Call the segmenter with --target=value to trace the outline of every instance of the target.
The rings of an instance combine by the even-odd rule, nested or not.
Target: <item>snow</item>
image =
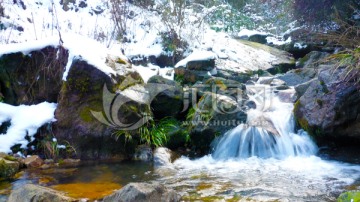
[[[298,42],[294,44],[294,48],[303,49],[307,48],[307,45],[306,44],[298,43]]]
[[[290,36],[286,41],[285,39],[285,41],[275,37],[267,37],[266,39],[268,44],[281,45],[287,44],[291,43],[292,40]]]
[[[255,30],[242,29],[238,34],[238,37],[249,37],[253,35],[270,35],[268,34],[270,33],[262,32]]]
[[[176,68],[179,67],[184,67],[186,66],[188,62],[193,61],[200,61],[213,60],[217,58],[217,55],[213,52],[209,51],[205,51],[197,50],[184,59],[178,62],[175,66]]]
[[[133,65],[133,69],[138,72],[146,84],[148,81],[152,76],[159,75],[167,79],[172,80],[174,79],[174,69],[170,67],[162,68],[161,68],[158,66],[150,64],[146,67],[140,65],[138,66]]]
[[[53,103],[44,102],[36,105],[26,106],[27,105],[14,106],[4,103],[0,103],[0,124],[9,120],[11,124],[10,126],[5,134],[0,134],[0,152],[10,153],[11,149],[10,148],[16,144],[21,144],[21,148],[26,148],[28,142],[25,138],[25,136],[29,136],[33,140],[35,140],[33,136],[42,125],[55,121],[54,114],[57,104]]]

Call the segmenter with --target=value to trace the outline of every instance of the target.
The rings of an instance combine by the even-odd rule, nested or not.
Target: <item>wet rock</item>
[[[273,135],[279,135],[279,133],[272,122],[270,118],[264,116],[260,116],[253,119],[248,122],[248,125],[254,127],[261,128]]]
[[[302,84],[316,77],[317,73],[318,72],[314,69],[310,68],[303,68],[299,69],[291,70],[290,71],[283,75],[277,76],[277,79],[279,79],[285,82],[289,86],[294,86]]]
[[[210,148],[209,146],[217,134],[222,134],[231,128],[235,127],[241,123],[245,122],[247,116],[243,109],[245,103],[246,105],[246,92],[239,90],[239,96],[233,96],[217,94],[209,92],[206,92],[200,99],[191,120],[192,125],[191,136],[192,144],[202,153],[207,153]]]
[[[21,201],[26,202],[68,202],[76,201],[76,200],[66,196],[65,195],[64,193],[53,190],[49,188],[39,186],[31,184],[28,184],[23,186],[18,189],[13,191],[9,197],[8,202],[17,202]]]
[[[298,96],[299,97],[303,96],[306,91],[309,87],[311,83],[315,80],[317,79],[315,78],[313,79],[308,81],[304,83],[299,84],[295,86],[295,89]]]
[[[348,78],[355,77],[357,74],[353,72],[348,73],[346,69],[342,68],[336,68],[329,66],[324,66],[319,71],[317,78],[311,81],[306,91],[296,103],[294,109],[295,116],[300,126],[307,131],[316,137],[323,138],[329,137],[342,138],[355,138],[360,139],[360,122],[359,118],[360,110],[360,83],[351,79],[345,79]],[[347,74],[346,78],[343,76]]]
[[[298,63],[297,66],[297,67],[304,68],[316,69],[319,68],[319,62],[330,55],[329,53],[325,52],[315,51],[313,51],[309,53],[302,58],[300,58]]]
[[[20,166],[19,162],[15,161],[6,160],[5,158],[1,157],[0,158],[0,181],[3,180],[11,179],[19,170]]]
[[[80,164],[81,162],[81,160],[79,159],[72,159],[66,158],[68,159],[64,159],[61,163],[62,166],[76,166]]]
[[[31,168],[36,168],[41,167],[44,163],[44,162],[39,156],[35,155],[25,158],[25,161],[24,159],[26,167]]]
[[[176,117],[181,111],[183,107],[183,99],[184,93],[182,88],[179,84],[174,81],[169,80],[164,78],[160,76],[152,76],[148,81],[148,89],[150,93],[154,98],[151,102],[151,107],[155,117],[159,119],[166,117]]]
[[[166,188],[162,185],[155,183],[152,184],[148,183],[130,183],[118,191],[111,195],[104,198],[103,201],[106,202],[143,202],[150,201],[169,202],[173,202],[180,201],[180,196],[173,190],[171,190]]]
[[[135,151],[135,155],[134,153],[133,158],[134,160],[147,161],[152,161],[153,159],[153,152],[151,148],[152,147],[150,147],[146,145],[141,145],[137,147]]]
[[[167,149],[169,148],[162,147],[158,147],[160,148],[156,148],[154,152],[154,157],[153,162],[154,160],[154,166],[157,167],[167,166],[172,165],[171,162],[171,150]]]

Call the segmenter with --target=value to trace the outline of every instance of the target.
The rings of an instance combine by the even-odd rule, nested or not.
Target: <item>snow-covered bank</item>
[[[50,123],[56,121],[54,117],[54,112],[56,108],[57,104],[53,103],[44,102],[36,105],[26,106],[27,105],[14,106],[4,103],[0,103],[0,125],[5,122],[9,121],[11,125],[10,125],[5,134],[0,134],[0,152],[4,152],[8,153],[12,151],[10,148],[16,144],[21,144],[21,148],[25,148],[29,142],[25,139],[27,135],[33,142],[34,136],[39,128],[45,124]]]

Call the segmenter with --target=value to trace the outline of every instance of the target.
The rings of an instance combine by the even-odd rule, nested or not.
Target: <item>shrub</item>
[[[117,37],[118,39],[122,39],[125,34],[126,36],[127,26],[127,21],[129,13],[130,13],[129,8],[129,4],[127,0],[110,0],[110,6],[111,4],[110,10],[112,18],[113,22],[114,21],[117,32]]]

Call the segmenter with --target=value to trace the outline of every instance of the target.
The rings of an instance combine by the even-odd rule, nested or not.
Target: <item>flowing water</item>
[[[293,104],[281,102],[277,97],[273,96],[269,107],[249,110],[247,124],[242,124],[224,134],[217,142],[212,154],[199,159],[193,160],[183,157],[174,162],[174,166],[178,173],[174,176],[163,177],[163,181],[167,183],[185,195],[184,199],[192,201],[198,200],[203,201],[223,200],[236,201],[242,200],[267,201],[335,201],[337,196],[345,189],[352,189],[360,186],[360,164],[351,164],[328,160],[324,160],[316,156],[318,148],[306,132],[300,130],[295,132],[295,125],[292,112]],[[278,134],[270,133],[272,126]],[[257,124],[256,120],[265,120],[264,123]]]

